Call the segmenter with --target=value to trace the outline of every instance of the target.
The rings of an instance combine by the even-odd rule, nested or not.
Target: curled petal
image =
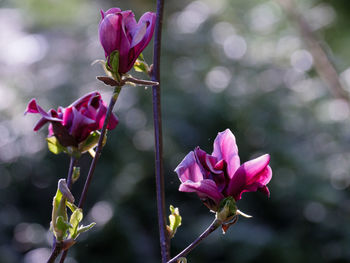
[[[61,122],[63,120],[59,118],[57,112],[54,110],[52,109],[48,111],[50,112],[45,112],[37,103],[35,99],[32,99],[28,104],[25,114],[29,113],[40,114],[42,117],[37,123],[34,128],[34,131],[37,131],[44,125],[48,122],[53,121]]]
[[[251,192],[263,188],[262,190],[266,193],[268,193],[267,185],[271,179],[272,175],[272,171],[269,165],[270,157],[268,154],[266,154],[257,158],[244,163],[238,169],[230,181],[227,190],[227,194],[233,196],[236,200],[240,199],[243,192]]]
[[[219,191],[214,181],[213,181],[209,179],[204,179],[204,180],[197,182],[193,182],[189,180],[182,183],[179,188],[179,191],[186,192],[196,192],[201,199],[209,198],[213,200],[217,204],[221,203],[220,202],[224,197]]]
[[[132,45],[129,47],[131,48],[130,52],[132,52],[132,57],[130,53],[129,54],[129,67],[131,68],[134,64],[136,60],[149,43],[151,41],[154,31],[156,18],[156,14],[151,12],[146,12],[140,19],[137,25],[138,26],[133,29],[133,36]]]
[[[70,105],[66,108],[73,107],[74,107],[79,110],[82,107],[86,105],[91,103],[91,101],[96,97],[99,101],[101,98],[101,96],[99,92],[93,91],[95,92],[91,92],[80,98],[75,101]]]
[[[214,147],[212,155],[216,157],[218,161],[221,160],[225,160],[225,161],[227,165],[227,172],[229,177],[232,178],[234,174],[240,165],[240,159],[238,153],[238,146],[237,148],[235,137],[232,132],[228,129],[224,130],[226,131],[220,132],[219,132],[214,142]]]
[[[202,180],[203,180],[203,175],[201,171],[201,169],[197,163],[194,152],[192,151],[188,154],[187,154],[180,164],[176,167],[175,171],[177,174],[181,182],[183,183],[187,181],[198,182]]]

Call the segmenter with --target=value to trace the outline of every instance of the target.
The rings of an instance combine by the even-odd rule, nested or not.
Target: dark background
[[[315,70],[311,54],[300,35],[298,25],[289,19],[277,2],[258,0],[191,0],[166,1],[162,54],[162,91],[166,203],[179,207],[183,218],[183,224],[172,241],[172,255],[176,254],[201,233],[214,217],[195,195],[178,192],[179,181],[173,170],[186,154],[198,145],[209,153],[217,133],[229,127],[234,132],[243,162],[264,153],[269,153],[274,174],[269,186],[271,193],[270,200],[260,193],[248,193],[238,204],[239,209],[253,216],[252,220],[243,218],[223,236],[218,229],[187,257],[190,262],[287,262],[350,262],[350,178],[349,174],[350,162],[350,110],[348,102],[334,97]],[[87,92],[98,89],[107,101],[112,91],[96,80],[94,76],[104,74],[98,65],[90,66],[91,62],[104,57],[98,38],[99,10],[117,6],[123,9],[132,9],[138,18],[146,11],[155,11],[155,1],[13,0],[1,0],[0,6],[0,263],[25,263],[44,262],[50,252],[52,235],[48,232],[52,201],[58,179],[66,177],[68,166],[68,156],[49,153],[45,142],[46,130],[32,131],[39,116],[32,115],[22,116],[27,103],[34,96],[45,109],[68,105]],[[79,237],[79,241],[70,251],[66,263],[87,262],[160,262],[155,195],[151,90],[140,87],[127,87],[122,90],[115,112],[120,118],[120,125],[108,135],[108,142],[99,161],[84,213],[84,223],[97,222],[97,227]],[[328,1],[300,0],[297,4],[298,9],[306,18],[340,74],[343,85],[348,92],[350,86],[350,63],[349,4],[347,0]],[[80,161],[82,171],[80,180],[74,185],[73,193],[78,199],[91,157],[86,155]],[[149,47],[144,52],[146,60],[151,61],[153,48]]]

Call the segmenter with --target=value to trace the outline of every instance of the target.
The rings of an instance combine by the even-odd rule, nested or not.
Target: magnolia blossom
[[[101,11],[102,18],[99,27],[99,35],[101,44],[104,49],[106,58],[114,51],[119,50],[119,67],[118,72],[123,74],[129,71],[133,66],[136,60],[149,43],[153,35],[156,17],[155,13],[147,12],[136,22],[133,12],[129,10],[127,11],[122,11],[118,8],[112,8],[105,12]]]
[[[49,136],[56,136],[62,146],[76,146],[87,138],[91,132],[102,128],[106,116],[107,108],[100,95],[98,92],[92,92],[79,99],[66,108],[59,107],[57,111],[51,108],[47,113],[38,105],[35,99],[30,100],[25,113],[39,113],[42,117],[38,122],[34,128],[34,132],[38,130],[47,123],[50,122],[49,129]],[[111,130],[115,128],[118,123],[117,118],[113,113],[108,123],[107,129]]]
[[[270,155],[266,154],[242,164],[241,165],[235,138],[230,130],[226,129],[225,131],[219,132],[214,142],[214,148],[211,155],[197,147],[187,155],[175,170],[181,182],[179,191],[186,192],[195,192],[208,207],[213,211],[217,211],[221,200],[231,195],[236,201],[240,200],[244,192],[253,192],[259,190],[269,196],[269,191],[266,185],[268,184],[272,176],[272,171],[269,165]]]

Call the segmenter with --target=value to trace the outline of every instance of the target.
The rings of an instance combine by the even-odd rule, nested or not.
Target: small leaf
[[[48,148],[52,153],[57,154],[58,154],[64,151],[65,149],[66,148],[62,146],[59,142],[55,136],[51,136],[51,137],[46,138],[48,144]]]
[[[140,61],[136,61],[134,65],[134,67],[135,71],[140,72],[148,73],[146,72],[148,72],[148,68],[147,64],[144,64],[146,63]]]
[[[70,218],[70,223],[72,226],[73,227],[69,229],[70,235],[71,238],[75,239],[77,235],[77,232],[79,224],[83,218],[83,216],[82,209],[78,208],[72,214]]]
[[[68,201],[67,200],[66,204],[69,209],[73,212],[77,209],[78,209],[78,207],[72,203]]]
[[[89,230],[97,224],[94,222],[86,226],[80,226],[77,231],[77,236],[82,233],[83,233]]]
[[[139,72],[143,72],[148,75],[149,67],[145,60],[144,59],[143,54],[141,53],[135,62],[134,67],[135,71]]]

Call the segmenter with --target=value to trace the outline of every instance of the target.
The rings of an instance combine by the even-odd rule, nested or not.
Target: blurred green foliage
[[[313,59],[299,34],[299,30],[275,1],[255,0],[202,0],[190,1],[180,0],[170,2],[166,0],[162,56],[162,86],[166,197],[166,207],[171,204],[180,209],[182,224],[172,242],[172,255],[181,250],[208,226],[213,216],[195,195],[177,192],[179,182],[173,170],[186,154],[197,145],[209,152],[217,132],[230,128],[236,136],[242,162],[263,153],[270,153],[274,175],[270,184],[271,198],[267,199],[259,193],[246,194],[237,204],[239,209],[253,216],[252,220],[243,218],[224,235],[217,230],[187,257],[189,262],[335,262],[349,262],[350,222],[350,150],[349,103],[333,97],[314,69]],[[104,57],[98,38],[99,9],[107,9],[114,6],[133,10],[138,18],[144,11],[155,10],[155,1],[16,0],[0,2],[0,234],[0,263],[24,262],[44,262],[50,250],[52,235],[48,233],[52,198],[55,192],[58,179],[66,176],[69,163],[68,157],[62,154],[56,156],[49,152],[45,141],[46,131],[32,132],[37,116],[23,116],[26,104],[34,96],[45,109],[68,105],[82,94],[98,89],[107,101],[112,90],[95,80],[95,76],[104,74],[100,66],[90,66],[91,62]],[[115,110],[121,122],[116,130],[108,133],[108,141],[98,165],[88,197],[83,223],[96,222],[96,227],[78,238],[79,242],[70,250],[67,263],[84,262],[160,262],[155,199],[151,90],[138,87],[124,88]],[[349,11],[348,1],[299,0],[297,6],[319,38],[339,72],[346,90],[350,90]],[[86,154],[80,161],[81,175],[71,192],[78,199],[91,157]],[[147,63],[151,60],[152,48],[148,47],[144,53]]]

